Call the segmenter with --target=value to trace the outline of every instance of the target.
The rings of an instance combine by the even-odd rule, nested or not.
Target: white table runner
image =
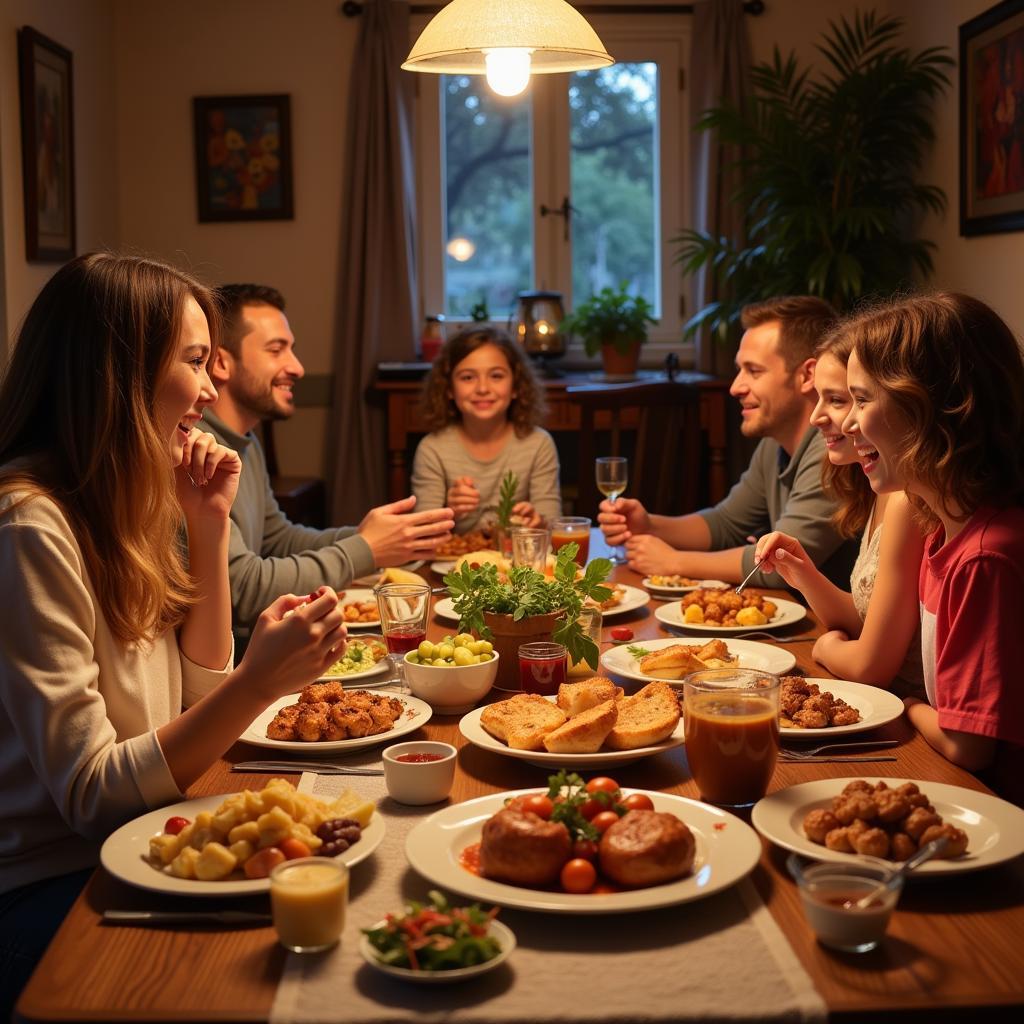
[[[378,802],[388,832],[373,856],[352,869],[349,913],[341,944],[321,955],[289,954],[271,1012],[271,1024],[388,1024],[418,1021],[453,1021],[462,1024],[562,1024],[566,1022],[723,1021],[825,1021],[826,1007],[749,879],[713,897],[656,911],[585,918],[502,909],[500,917],[516,934],[518,946],[506,964],[474,980],[442,986],[413,985],[386,977],[365,964],[358,951],[359,932],[411,898],[424,899],[431,885],[408,866],[404,850],[406,833],[430,810],[405,807],[387,799],[381,778],[303,775],[299,788],[328,798],[346,786]]]

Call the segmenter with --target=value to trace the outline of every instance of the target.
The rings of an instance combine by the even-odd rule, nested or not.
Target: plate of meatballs
[[[902,700],[893,693],[866,684],[830,679],[782,675],[780,691],[780,718],[783,738],[787,740],[814,740],[870,730],[899,718],[905,709]]]
[[[391,741],[420,727],[431,718],[432,709],[426,702],[408,695],[397,697],[385,693],[362,690],[346,690],[340,680],[309,684],[297,695],[291,694],[277,700],[252,722],[240,739],[253,745],[283,751],[308,753],[313,746],[317,753],[350,751]]]
[[[950,841],[944,853],[916,869],[915,875],[949,875],[981,869],[1010,860],[1024,853],[1024,811],[996,796],[948,784],[899,778],[845,779],[818,780],[786,788],[761,799],[752,809],[752,824],[764,836],[781,847],[816,860],[839,861],[858,856],[872,856],[898,862],[906,859],[922,845],[944,834]]]
[[[614,825],[605,832],[602,842],[614,841],[609,891],[570,893],[540,879],[557,879],[559,869],[570,855],[564,826],[532,815],[519,814],[506,802],[539,792],[535,789],[492,794],[441,809],[414,827],[406,839],[406,855],[411,866],[429,881],[473,899],[515,908],[557,913],[596,914],[631,912],[684,903],[719,892],[744,878],[760,860],[761,842],[750,826],[727,811],[694,800],[653,791],[623,790],[623,795],[644,791],[653,803],[653,812],[633,811],[620,820],[621,835],[613,835]],[[464,862],[467,852],[479,848],[475,871]],[[639,828],[631,816],[640,815]],[[654,815],[650,823],[642,815]]]

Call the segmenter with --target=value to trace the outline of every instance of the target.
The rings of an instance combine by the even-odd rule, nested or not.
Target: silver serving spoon
[[[948,844],[948,838],[943,836],[928,843],[899,867],[888,880],[882,883],[854,903],[853,907],[859,910],[868,909],[877,898],[899,881],[905,878],[912,870],[943,851]]]

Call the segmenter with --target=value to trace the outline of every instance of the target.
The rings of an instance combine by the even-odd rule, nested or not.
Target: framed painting
[[[959,27],[960,99],[960,233],[965,236],[1024,230],[1024,0],[1005,0]]]
[[[18,31],[19,72],[26,259],[33,262],[63,262],[75,255],[75,195],[73,129],[72,58],[70,51],[27,26]]]
[[[293,197],[290,122],[290,97],[286,95],[253,95],[249,96],[199,97],[193,99],[198,213],[200,222],[288,219],[293,218]]]

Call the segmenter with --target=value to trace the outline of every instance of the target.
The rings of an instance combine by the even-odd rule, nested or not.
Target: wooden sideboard
[[[388,441],[388,482],[389,500],[395,501],[409,493],[410,479],[409,455],[411,439],[427,432],[418,408],[422,381],[414,379],[391,379],[379,374],[374,385],[375,390],[386,396]],[[700,428],[708,456],[707,498],[711,504],[725,496],[728,486],[726,401],[730,382],[694,372],[679,372],[674,375],[677,381],[697,382],[700,394]],[[554,435],[577,432],[580,426],[580,410],[565,390],[572,385],[596,386],[592,375],[585,372],[566,372],[564,376],[543,379],[548,403],[548,413],[544,426]],[[664,373],[641,373],[641,379],[664,379]],[[597,429],[607,429],[611,424],[598,419]],[[631,424],[625,417],[621,425],[628,428]]]

